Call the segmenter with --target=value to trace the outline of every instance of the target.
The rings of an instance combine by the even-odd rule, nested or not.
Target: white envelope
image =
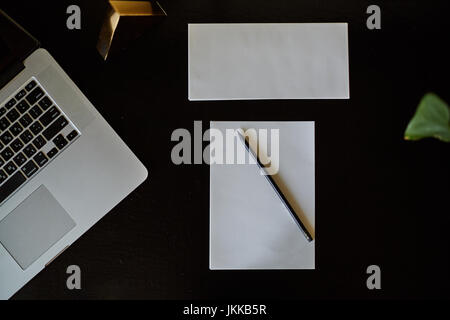
[[[257,164],[228,164],[211,164],[210,169],[210,270],[231,269],[315,269],[315,240],[308,242],[264,176],[260,175]],[[214,122],[209,127],[220,129],[225,137],[225,129],[238,128],[248,129],[252,128],[279,129],[279,143],[280,147],[279,172],[275,178],[280,188],[315,239],[315,183],[314,160],[314,122]],[[262,151],[267,155],[267,150]]]
[[[346,23],[300,23],[272,24],[188,24],[188,46],[189,100],[234,100],[257,99],[349,99],[348,37]]]

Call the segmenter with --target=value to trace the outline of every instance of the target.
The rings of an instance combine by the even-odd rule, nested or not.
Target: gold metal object
[[[112,52],[124,47],[128,42],[137,38],[144,30],[148,26],[159,21],[168,14],[166,13],[157,1],[155,3],[148,1],[109,1],[107,12],[104,19],[97,44],[97,49],[105,61]]]

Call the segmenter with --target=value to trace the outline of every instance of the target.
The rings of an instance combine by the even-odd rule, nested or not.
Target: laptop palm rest
[[[0,222],[0,242],[20,266],[24,270],[28,267],[72,229],[74,228],[76,224],[63,207],[59,203],[45,186],[43,184],[37,189],[11,212]]]

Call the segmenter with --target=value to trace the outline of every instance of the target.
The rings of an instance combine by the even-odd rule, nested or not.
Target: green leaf
[[[413,117],[407,127],[404,136],[405,140],[417,140],[428,137],[433,137],[446,142],[450,142],[450,111],[448,105],[436,95],[432,93],[427,93],[422,99]]]

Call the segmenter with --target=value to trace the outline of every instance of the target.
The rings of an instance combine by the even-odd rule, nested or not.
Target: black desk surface
[[[165,299],[234,298],[374,298],[449,297],[450,276],[449,211],[449,145],[430,139],[419,142],[407,142],[402,139],[404,129],[423,94],[431,90],[450,102],[449,82],[448,43],[449,22],[446,1],[376,1],[382,10],[382,30],[371,31],[366,28],[366,9],[371,1],[256,1],[166,0],[160,2],[169,14],[163,23],[156,25],[118,57],[104,64],[96,51],[95,45],[104,5],[99,1],[11,1],[1,7],[39,39],[113,127],[149,169],[149,179],[13,297],[17,299],[32,298],[146,298]],[[192,130],[194,120],[202,120],[205,130],[211,120],[316,120],[316,271],[259,271],[213,272],[208,270],[209,222],[209,169],[207,165],[175,166],[170,159],[172,130],[180,127]],[[188,102],[187,97],[187,24],[193,22],[349,22],[351,100],[334,100]],[[66,7],[71,4],[79,4],[82,11],[82,30],[70,32],[66,27]],[[82,290],[66,290],[66,267],[72,264],[80,265],[82,272]],[[366,267],[372,264],[380,265],[382,273],[382,291],[366,289]]]

